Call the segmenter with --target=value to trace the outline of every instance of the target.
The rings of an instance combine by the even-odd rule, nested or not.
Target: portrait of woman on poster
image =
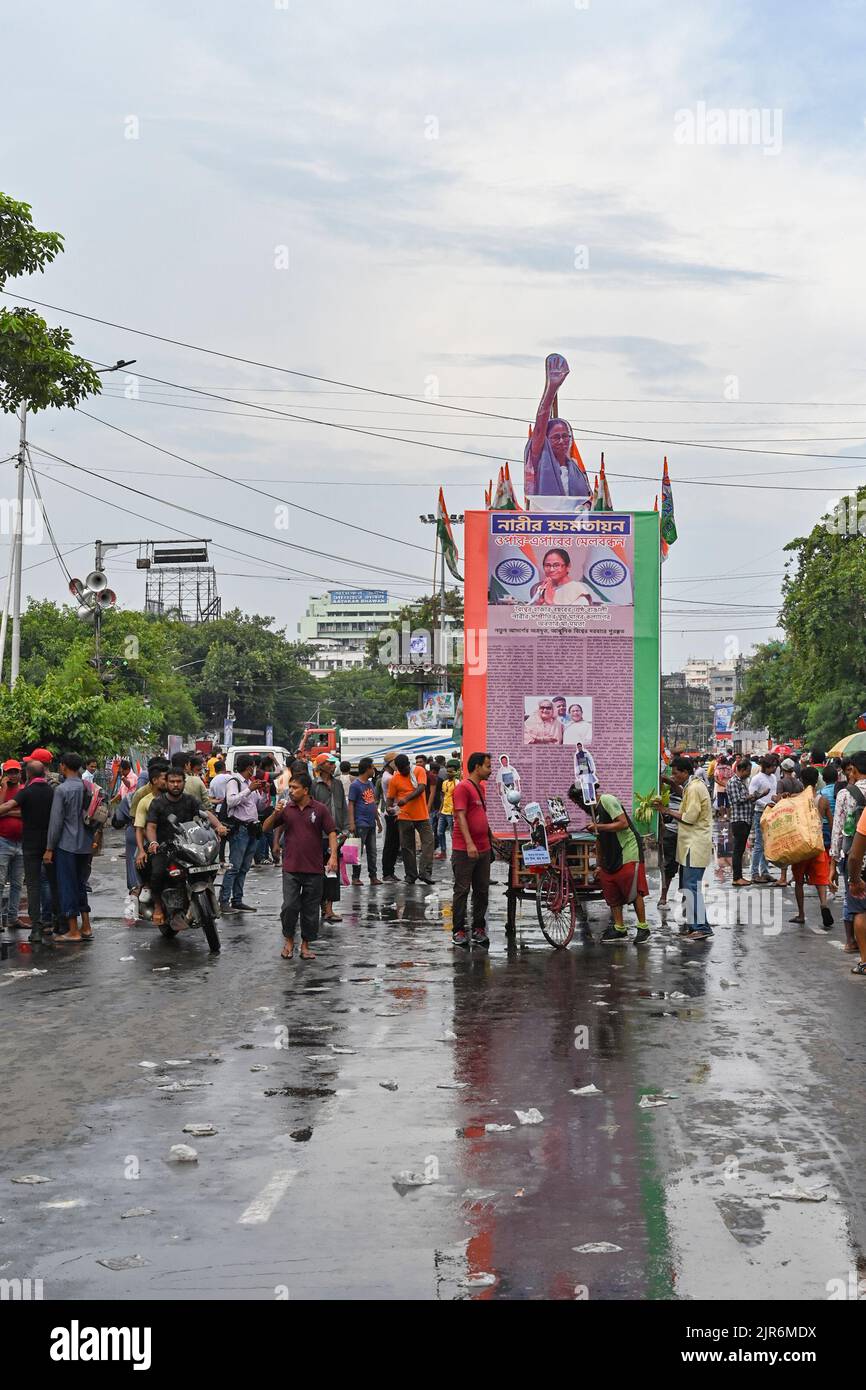
[[[536,709],[524,720],[524,744],[561,744],[563,740],[563,724],[555,712],[552,697],[539,697]]]
[[[579,606],[597,601],[589,588],[572,574],[572,557],[566,549],[557,548],[546,552],[542,563],[543,577],[531,590],[530,604],[534,606],[555,605]],[[575,570],[579,569],[582,579],[583,557],[579,552],[575,557]]]
[[[590,743],[592,739],[592,728],[591,717],[585,717],[583,707],[577,703],[572,703],[568,708],[568,720],[565,726],[563,741],[565,745],[586,744]]]

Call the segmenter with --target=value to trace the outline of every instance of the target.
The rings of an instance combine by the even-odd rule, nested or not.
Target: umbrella
[[[828,750],[828,756],[835,757],[852,754],[856,752],[866,750],[866,732],[859,732],[843,737]]]

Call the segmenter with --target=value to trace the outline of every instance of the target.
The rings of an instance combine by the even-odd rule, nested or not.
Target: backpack
[[[84,826],[88,829],[95,830],[102,828],[108,821],[111,813],[109,804],[103,791],[96,784],[92,782],[90,794],[85,791],[82,806],[82,818]]]
[[[622,848],[617,834],[598,837],[598,857],[602,868],[608,873],[616,873],[623,867]],[[635,866],[644,863],[644,851],[643,838],[634,825],[632,819],[623,805],[623,811],[628,827],[634,835],[638,845],[638,859]],[[605,824],[614,819],[599,801],[597,819]]]
[[[219,821],[227,826],[233,826],[236,822],[234,817],[230,815],[228,810],[227,789],[228,783],[226,783],[225,793],[219,807],[215,813]],[[236,781],[241,789],[243,786],[243,780],[239,774],[229,774],[230,780]]]
[[[859,811],[866,808],[866,797],[861,789],[857,785],[853,785],[847,789],[850,796],[855,802],[856,809],[849,810],[846,815],[843,830],[843,852],[847,855],[850,851],[857,828],[857,821],[859,817]]]

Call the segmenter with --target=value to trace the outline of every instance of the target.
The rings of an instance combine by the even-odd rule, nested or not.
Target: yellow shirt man
[[[693,867],[706,867],[712,862],[712,805],[708,789],[700,778],[693,775],[685,785],[681,809],[681,818],[678,823],[676,859],[680,865],[689,864]]]

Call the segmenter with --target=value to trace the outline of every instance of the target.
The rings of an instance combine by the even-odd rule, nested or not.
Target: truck
[[[430,756],[460,757],[460,745],[455,742],[453,729],[410,730],[406,729],[380,729],[358,730],[342,729],[338,726],[309,727],[304,730],[296,754],[298,758],[311,761],[321,753],[333,753],[342,761],[349,761],[354,769],[361,757],[370,756],[380,765],[386,752],[405,752],[410,758],[420,753]]]

